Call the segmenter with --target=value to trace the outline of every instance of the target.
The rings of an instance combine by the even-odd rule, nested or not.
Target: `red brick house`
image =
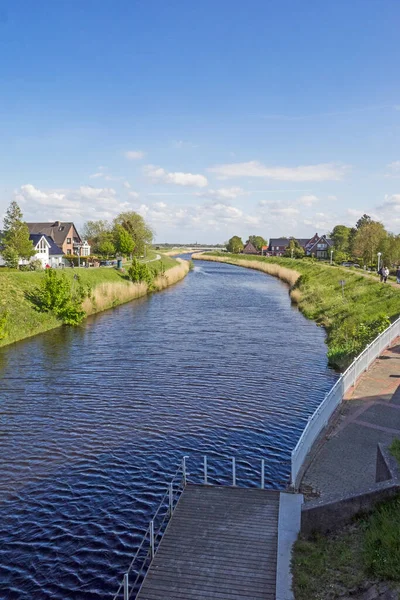
[[[250,254],[255,255],[259,254],[258,250],[255,247],[252,243],[252,242],[249,241],[244,247],[243,249],[243,253],[246,254]]]
[[[90,246],[83,242],[73,222],[64,222],[56,221],[52,223],[27,223],[30,234],[42,234],[51,237],[56,245],[60,247],[65,255],[72,254],[81,256],[90,254]]]
[[[295,239],[304,250],[306,256],[314,256],[317,258],[324,259],[329,258],[329,253],[332,246],[333,248],[333,243],[326,235],[320,236],[316,233],[311,239],[305,238],[271,238],[268,250],[269,254],[275,256],[282,256],[285,252],[290,243],[290,239]]]
[[[289,238],[271,238],[269,243],[268,250],[269,254],[275,256],[279,256],[283,255],[285,251],[289,244],[290,240]]]

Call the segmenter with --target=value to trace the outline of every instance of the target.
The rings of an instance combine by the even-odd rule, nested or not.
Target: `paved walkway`
[[[325,499],[332,499],[342,495],[364,490],[375,482],[375,475],[377,448],[377,443],[390,443],[396,437],[400,438],[400,338],[394,345],[383,353],[361,377],[354,388],[349,390],[341,406],[339,416],[325,435],[324,439],[317,441],[317,450],[302,480],[301,489],[306,497],[316,494]]]

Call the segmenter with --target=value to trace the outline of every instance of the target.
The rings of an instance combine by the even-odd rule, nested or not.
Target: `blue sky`
[[[27,220],[74,220],[79,227],[88,219],[111,218],[123,210],[137,210],[153,225],[159,242],[221,242],[233,235],[261,234],[268,238],[283,235],[305,236],[328,231],[337,223],[353,224],[364,211],[382,220],[391,232],[400,233],[400,108],[399,47],[400,3],[396,0],[357,0],[332,2],[288,0],[200,0],[61,0],[53,1],[3,0],[0,5],[0,216],[14,197],[19,201]]]

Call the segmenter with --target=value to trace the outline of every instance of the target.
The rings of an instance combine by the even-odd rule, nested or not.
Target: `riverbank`
[[[0,341],[0,347],[44,332],[62,325],[61,321],[56,316],[49,312],[40,312],[28,297],[39,286],[44,276],[44,272],[32,272],[10,271],[0,271],[0,315],[6,314],[5,335]],[[148,286],[143,283],[131,283],[124,274],[112,268],[101,267],[94,269],[65,269],[64,272],[71,281],[78,272],[82,283],[90,285],[92,290],[91,297],[86,299],[83,304],[83,308],[88,316],[97,313],[141,297],[148,293]],[[152,268],[157,272],[154,282],[155,291],[160,291],[184,278],[188,272],[190,265],[188,261],[176,260],[164,256],[152,264]]]
[[[345,369],[358,354],[383,330],[400,315],[400,288],[382,284],[377,279],[362,272],[306,259],[301,260],[273,257],[230,255],[220,253],[194,254],[192,259],[197,259],[227,263],[261,271],[279,278],[290,286],[290,296],[293,303],[297,304],[303,314],[325,328],[327,334],[328,358],[330,365],[341,370]]]

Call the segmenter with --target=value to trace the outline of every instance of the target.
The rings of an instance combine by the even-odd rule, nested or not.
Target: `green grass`
[[[396,459],[398,463],[400,469],[400,439],[394,439],[392,443],[389,448],[389,450],[392,455]]]
[[[283,258],[235,255],[212,253],[216,256],[220,256],[234,263],[243,258],[251,261],[272,262],[287,268],[297,270],[302,275],[295,286],[300,292],[299,308],[307,318],[312,319],[327,330],[328,357],[332,365],[344,369],[351,361],[388,323],[388,318],[392,321],[400,315],[400,288],[380,283],[377,277],[367,274],[357,269],[344,268],[306,259],[298,260]],[[343,298],[340,280],[345,281]]]
[[[292,557],[293,588],[296,600],[326,600],[352,594],[358,591],[367,590],[373,583],[384,582],[400,582],[400,499],[396,498],[380,505],[369,515],[333,534],[323,536],[319,535],[309,540],[301,538],[295,544]]]
[[[24,272],[0,268],[0,326],[2,314],[7,311],[6,326],[6,337],[0,339],[1,346],[26,338],[59,326],[60,322],[53,314],[38,311],[28,297],[41,283],[45,272]],[[116,282],[129,284],[125,274],[118,272],[115,268],[100,267],[87,269],[83,268],[65,268],[63,272],[71,279],[78,273],[83,283],[89,283],[94,290],[99,284]],[[178,264],[175,259],[163,256],[161,260],[150,263],[149,267],[158,273],[163,265],[166,270]]]

